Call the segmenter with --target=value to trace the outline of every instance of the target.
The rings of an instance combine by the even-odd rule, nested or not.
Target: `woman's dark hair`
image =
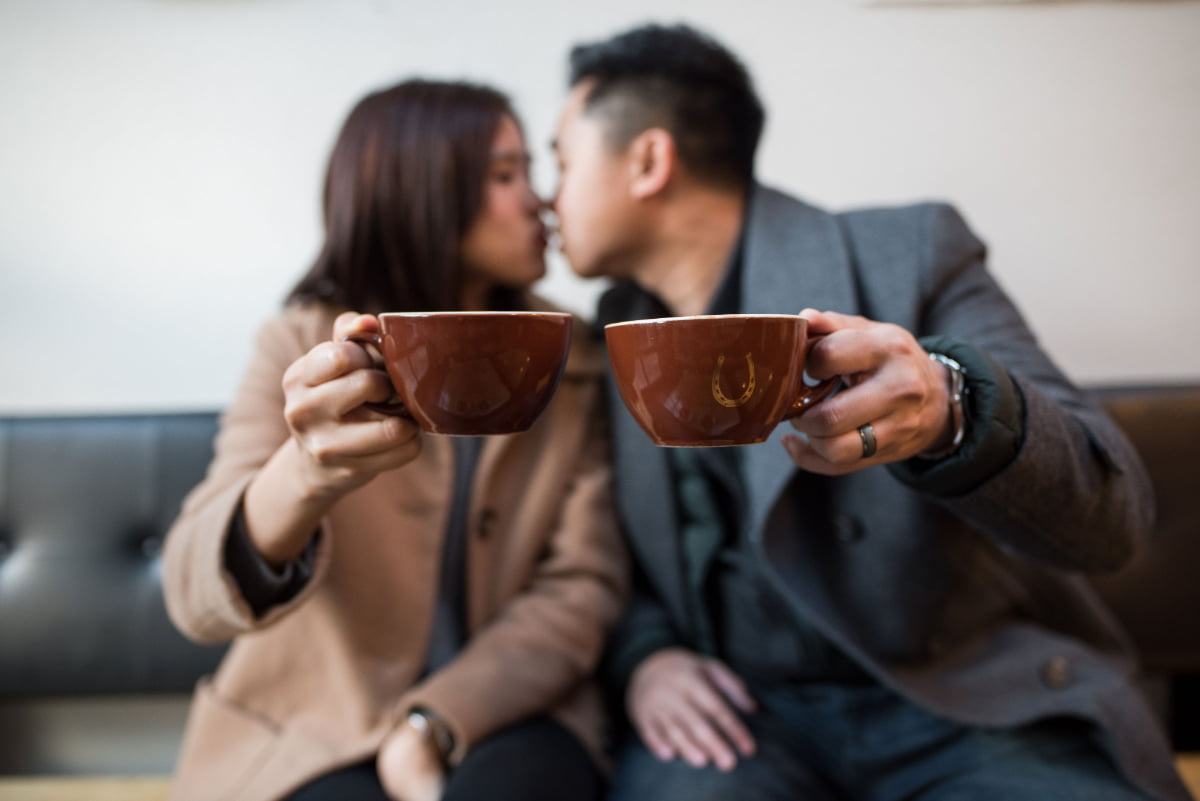
[[[412,80],[367,95],[351,110],[338,136],[327,166],[323,196],[324,242],[313,266],[288,295],[288,301],[321,301],[365,312],[452,310],[458,308],[461,269],[460,240],[481,211],[494,136],[505,115],[516,119],[507,96],[493,89],[468,83]],[[500,308],[514,304],[516,293],[494,299]]]
[[[755,154],[766,116],[748,72],[740,60],[713,38],[686,25],[649,25],[638,27],[599,42],[578,45],[571,50],[569,85],[573,87],[586,80],[592,83],[585,102],[586,112],[604,119],[610,144],[616,151],[624,148],[634,137],[650,127],[662,127],[673,136],[682,162],[698,177],[715,184],[745,189],[753,182]]]

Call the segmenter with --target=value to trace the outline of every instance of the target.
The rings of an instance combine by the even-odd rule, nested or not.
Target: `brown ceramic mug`
[[[544,312],[428,312],[379,314],[380,332],[360,332],[347,336],[346,340],[372,344],[380,351],[398,401],[390,404],[366,404],[370,409],[411,419],[428,432],[451,435],[486,435],[516,433],[528,429],[547,405],[561,378],[570,344],[572,321],[571,314]]]
[[[799,415],[828,395],[840,381],[836,377],[812,386],[803,381],[807,353],[818,338],[807,336],[807,319],[794,315],[708,315],[631,321],[606,325],[605,332],[612,372],[623,401],[635,419],[656,444],[666,446],[717,446],[750,444],[765,441],[779,422]]]

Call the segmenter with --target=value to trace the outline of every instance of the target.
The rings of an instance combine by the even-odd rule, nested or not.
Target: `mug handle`
[[[810,385],[804,382],[803,373],[799,379],[800,391],[793,400],[790,408],[782,419],[786,420],[798,417],[810,409],[817,403],[826,398],[841,382],[841,376],[836,376],[822,381],[815,385]],[[805,363],[812,347],[825,335],[820,335],[807,338]]]
[[[409,420],[414,419],[411,413],[404,405],[402,401],[390,403],[364,402],[361,406],[375,412],[390,416],[398,417]],[[376,332],[354,332],[343,337],[342,342],[354,342],[361,345],[371,344],[382,353],[383,349],[382,336]]]

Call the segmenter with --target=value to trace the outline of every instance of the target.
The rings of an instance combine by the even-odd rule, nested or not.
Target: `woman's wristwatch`
[[[962,444],[966,429],[966,416],[964,410],[963,397],[966,391],[965,370],[959,362],[943,354],[931,352],[928,358],[945,366],[949,377],[950,413],[954,431],[953,439],[947,447],[935,452],[923,451],[917,454],[917,458],[929,460],[942,459],[956,452]]]
[[[422,736],[434,749],[443,765],[448,764],[449,759],[455,748],[455,736],[446,721],[434,712],[426,708],[420,707],[415,707],[408,713],[406,722]]]

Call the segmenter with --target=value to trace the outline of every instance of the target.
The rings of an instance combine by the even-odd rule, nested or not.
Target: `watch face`
[[[966,371],[958,361],[941,353],[931,352],[928,358],[945,366],[949,383],[948,389],[950,397],[950,421],[953,426],[954,432],[952,440],[945,448],[935,452],[927,450],[917,454],[917,458],[931,460],[944,458],[956,452],[962,444],[965,437],[966,427],[966,416],[963,399],[966,388],[965,375]]]

